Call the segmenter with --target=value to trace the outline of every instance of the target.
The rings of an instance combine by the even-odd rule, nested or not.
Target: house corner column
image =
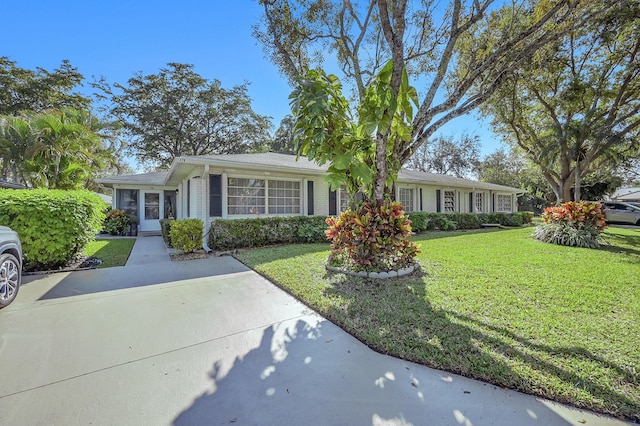
[[[221,218],[226,219],[228,216],[228,182],[227,173],[223,172],[221,176],[222,176],[221,188],[222,196],[222,213]]]

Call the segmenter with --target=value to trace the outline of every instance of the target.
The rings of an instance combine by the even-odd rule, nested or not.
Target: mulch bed
[[[27,271],[23,272],[23,275],[39,275],[55,273],[62,272],[68,272],[84,270],[92,269],[96,269],[102,262],[102,260],[94,257],[80,256],[75,260],[64,266],[57,269],[52,270],[38,271]]]
[[[212,254],[207,252],[203,250],[199,250],[191,253],[170,253],[170,257],[172,261],[182,261],[200,259],[204,259],[208,258],[212,256]]]

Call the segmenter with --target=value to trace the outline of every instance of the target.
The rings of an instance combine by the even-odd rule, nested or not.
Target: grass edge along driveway
[[[511,230],[489,230],[466,232],[427,233],[414,238],[422,247],[418,258],[423,272],[410,277],[385,280],[374,280],[329,273],[322,266],[329,252],[326,244],[296,245],[262,248],[239,252],[236,257],[377,351],[422,364],[520,391],[608,414],[640,421],[640,381],[637,369],[640,364],[640,353],[636,340],[640,333],[640,231],[610,228],[605,232],[609,245],[597,250],[564,247],[542,243],[530,237],[533,227]]]
[[[125,265],[132,250],[136,240],[135,238],[98,238],[89,242],[83,253],[85,255],[89,257],[94,257],[102,260],[102,262],[99,266],[99,268],[105,268]]]

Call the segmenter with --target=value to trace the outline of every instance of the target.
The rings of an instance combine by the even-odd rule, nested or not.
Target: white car
[[[17,233],[8,227],[4,226],[0,226],[0,308],[8,306],[16,297],[21,283],[22,267],[22,247]]]
[[[640,207],[629,203],[608,201],[603,203],[603,212],[605,215],[605,220],[608,222],[623,223],[628,223],[640,226]]]

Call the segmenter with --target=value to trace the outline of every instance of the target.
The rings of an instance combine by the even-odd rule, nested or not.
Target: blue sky
[[[88,81],[103,76],[110,83],[117,82],[123,84],[138,71],[148,74],[156,73],[169,62],[189,63],[195,65],[195,71],[206,79],[218,79],[227,88],[246,82],[250,83],[248,90],[255,112],[272,117],[275,128],[286,114],[290,112],[288,98],[291,88],[275,67],[265,58],[261,48],[252,36],[252,25],[260,21],[261,9],[256,0],[184,0],[179,2],[163,0],[95,1],[68,0],[63,2],[53,2],[49,0],[4,0],[2,30],[3,40],[0,56],[7,56],[23,68],[41,67],[50,70],[58,67],[63,59],[68,59]],[[498,139],[491,131],[489,125],[471,116],[456,118],[438,133],[456,136],[466,132],[480,136],[483,156],[493,152],[499,147]]]

